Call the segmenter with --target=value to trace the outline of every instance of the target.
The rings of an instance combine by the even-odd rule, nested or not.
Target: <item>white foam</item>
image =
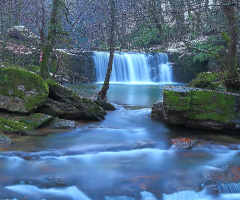
[[[63,188],[57,189],[59,188],[41,189],[35,186],[29,185],[15,185],[13,186],[9,186],[5,187],[6,189],[22,194],[26,195],[31,196],[32,199],[38,199],[40,198],[44,195],[51,195],[51,197],[68,197],[73,199],[71,200],[92,200],[88,197],[75,186],[74,186]]]

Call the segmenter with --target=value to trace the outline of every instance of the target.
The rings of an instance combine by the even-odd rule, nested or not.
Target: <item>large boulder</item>
[[[235,132],[240,131],[240,95],[238,94],[214,91],[201,89],[185,87],[165,87],[163,91],[163,102],[159,102],[154,105],[152,111],[152,118],[159,119],[171,124],[181,124],[185,125],[189,127],[205,129],[225,131],[226,130]]]
[[[25,113],[29,113],[41,106],[46,99],[48,95],[49,91],[48,87],[41,77],[35,74],[20,69],[10,68],[0,68],[0,109],[6,110],[12,112]]]
[[[104,117],[106,114],[105,110],[103,109],[95,103],[90,100],[87,99],[79,96],[78,94],[71,90],[60,85],[53,81],[47,81],[49,88],[49,95],[47,101],[46,100],[44,104],[39,110],[39,112],[43,113],[64,119],[78,120],[79,119],[100,120],[104,119]]]

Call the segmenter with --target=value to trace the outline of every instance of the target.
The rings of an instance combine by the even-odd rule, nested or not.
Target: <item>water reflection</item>
[[[117,104],[124,105],[142,107],[152,107],[153,103],[154,103],[162,99],[162,90],[163,86],[168,85],[184,85],[186,84],[177,83],[171,82],[173,83],[159,83],[153,84],[155,83],[147,84],[142,83],[140,84],[128,84],[124,83],[120,84],[120,83],[117,84],[111,83],[110,86],[108,93],[108,99],[109,101]],[[102,85],[101,83],[96,83],[98,84],[92,85],[84,84],[66,85],[65,86],[69,87],[77,92],[82,96],[91,97],[95,94],[101,89]]]

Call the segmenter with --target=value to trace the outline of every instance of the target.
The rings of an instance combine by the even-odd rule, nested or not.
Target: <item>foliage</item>
[[[138,33],[136,37],[134,38],[132,43],[134,47],[150,47],[148,46],[159,44],[161,42],[161,38],[158,37],[158,30],[157,28],[143,27],[142,29],[141,27],[139,31],[138,29]]]
[[[197,59],[194,63],[193,58],[194,57],[190,54],[191,55],[186,54],[182,55],[181,53],[174,53],[170,54],[170,60],[173,64],[174,62],[173,69],[175,74],[180,77],[180,76],[183,77],[179,80],[184,79],[186,83],[187,82],[188,82],[192,79],[197,76],[197,74],[202,72],[204,71],[208,71],[207,66],[208,68],[208,61],[204,60],[206,61],[201,62]],[[177,76],[176,78],[178,78]]]
[[[192,87],[201,88],[205,89],[226,91],[226,87],[224,85],[224,73],[206,72],[204,73],[199,73],[196,78],[191,81],[188,85],[188,86]]]
[[[224,49],[223,42],[219,37],[220,36],[210,36],[212,37],[208,37],[206,41],[202,43],[196,43],[194,46],[199,49],[204,50],[205,50],[219,54],[220,51]],[[201,52],[197,52],[195,56],[194,54],[193,61],[194,62],[196,62],[198,60],[201,62],[208,60],[212,58],[216,59],[216,55],[215,57],[214,55]]]

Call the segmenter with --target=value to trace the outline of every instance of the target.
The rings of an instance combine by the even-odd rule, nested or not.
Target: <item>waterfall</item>
[[[163,200],[206,200],[211,198],[207,198],[207,196],[203,193],[205,192],[196,192],[191,190],[187,190],[185,191],[181,191],[176,193],[170,194],[163,194]]]
[[[146,83],[153,82],[172,82],[172,77],[171,66],[168,60],[168,55],[164,53],[160,53],[148,54],[144,53],[116,52],[114,55],[114,59],[112,72],[110,80],[112,82],[143,83],[148,82]],[[93,57],[95,65],[96,70],[97,82],[104,82],[108,64],[109,54],[108,52],[94,52],[94,57]]]
[[[240,183],[227,183],[223,184],[219,184],[218,187],[220,193],[240,193]]]

